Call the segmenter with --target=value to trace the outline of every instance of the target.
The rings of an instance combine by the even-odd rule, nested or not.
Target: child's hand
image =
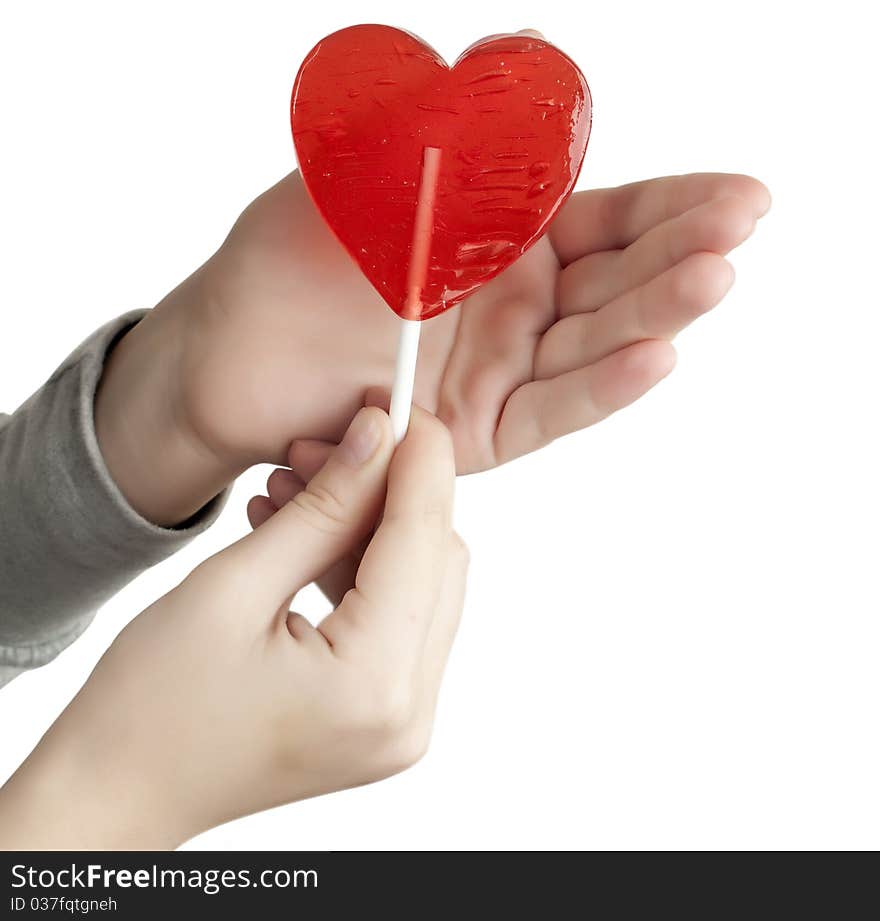
[[[675,358],[667,340],[721,299],[733,281],[732,269],[722,256],[745,239],[770,203],[765,187],[743,176],[696,175],[655,180],[617,189],[575,194],[544,238],[520,260],[459,307],[424,324],[415,401],[437,414],[452,431],[459,474],[495,466],[597,421],[640,396],[669,371]],[[189,364],[190,415],[213,450],[250,459],[282,461],[289,436],[337,441],[368,387],[391,379],[396,349],[397,320],[366,281],[316,213],[298,173],[293,173],[247,208],[207,271],[212,298],[198,316],[203,346]]]
[[[112,358],[97,402],[99,435],[110,469],[135,508],[159,523],[171,523],[193,512],[241,470],[256,462],[284,463],[291,438],[335,442],[370,387],[391,380],[397,341],[397,320],[334,239],[310,201],[298,173],[292,173],[247,208],[218,252],[122,340]],[[685,326],[718,303],[733,282],[733,270],[723,256],[747,237],[770,205],[766,187],[747,176],[697,173],[573,195],[545,236],[525,256],[456,309],[424,323],[415,400],[435,413],[451,430],[459,474],[499,465],[565,434],[589,426],[641,396],[669,372],[675,360],[670,340]]]
[[[439,686],[461,610],[468,555],[451,526],[454,468],[451,442],[445,428],[427,413],[415,410],[408,437],[394,454],[388,417],[375,407],[360,411],[345,440],[303,492],[249,536],[201,565],[188,579],[136,619],[121,633],[79,694],[0,794],[0,846],[24,848],[171,847],[214,825],[257,810],[383,778],[415,763],[427,746]],[[317,629],[288,609],[290,597],[368,539],[381,511],[382,519],[364,553],[353,587]]]

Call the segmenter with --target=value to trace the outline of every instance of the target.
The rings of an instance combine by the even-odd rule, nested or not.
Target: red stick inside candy
[[[422,170],[415,216],[410,260],[407,279],[407,299],[402,316],[406,319],[416,320],[420,318],[422,307],[422,293],[426,283],[432,236],[437,184],[441,158],[441,149],[427,146],[424,151]]]

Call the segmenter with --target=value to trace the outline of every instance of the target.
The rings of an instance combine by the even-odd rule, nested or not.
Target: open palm
[[[759,181],[740,175],[698,174],[656,179],[616,188],[582,192],[572,196],[545,236],[516,263],[457,308],[424,324],[415,400],[445,421],[453,435],[459,474],[496,466],[594,423],[638,398],[667,374],[675,361],[670,340],[695,318],[717,304],[733,282],[733,270],[723,256],[748,237],[769,206],[769,195]],[[374,390],[391,380],[395,357],[397,321],[317,215],[296,172],[259,197],[242,215],[223,246],[201,271],[200,340],[187,369],[192,414],[205,441],[215,450],[251,462],[287,463],[291,438],[297,439],[288,460],[303,473],[316,468],[362,402],[381,399]]]

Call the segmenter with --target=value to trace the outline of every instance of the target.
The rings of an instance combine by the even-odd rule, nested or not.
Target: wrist
[[[102,728],[80,719],[76,699],[0,791],[0,850],[73,850],[174,849],[194,834],[181,813],[168,807],[172,798],[149,772],[149,761],[138,757],[136,744],[122,745],[119,732],[102,738]]]
[[[191,334],[187,327],[188,311],[176,301],[198,297],[198,277],[192,276],[118,341],[108,356],[95,398],[94,418],[97,440],[111,477],[133,509],[153,524],[168,527],[185,522],[233,480],[243,470],[221,458],[200,440],[187,421],[181,381],[182,355]]]

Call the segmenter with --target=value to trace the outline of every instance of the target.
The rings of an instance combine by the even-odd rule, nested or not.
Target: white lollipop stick
[[[425,147],[414,224],[410,261],[407,276],[407,299],[404,310],[405,317],[418,317],[421,312],[421,296],[426,281],[433,227],[433,216],[441,153],[439,148]],[[417,360],[421,320],[402,318],[394,380],[391,394],[390,415],[395,441],[398,445],[407,433],[411,410]]]
[[[421,325],[421,321],[401,319],[400,333],[394,379],[391,394],[390,417],[396,445],[406,436],[411,411]]]

